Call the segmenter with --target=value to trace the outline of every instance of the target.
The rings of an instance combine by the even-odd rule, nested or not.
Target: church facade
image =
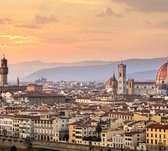
[[[114,73],[112,78],[111,78],[106,82],[105,89],[108,92],[112,91],[112,95],[141,95],[145,94],[152,95],[158,94],[156,95],[168,95],[168,59],[167,62],[161,66],[157,73],[156,80],[157,81],[151,82],[147,82],[135,81],[134,79],[130,79],[126,80],[126,65],[122,63],[118,65],[118,82],[117,79],[115,77]],[[115,84],[115,85],[113,84],[114,82]],[[115,92],[117,93],[114,93]]]

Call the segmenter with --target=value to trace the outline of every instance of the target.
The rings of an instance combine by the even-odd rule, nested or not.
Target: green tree
[[[17,151],[17,150],[16,146],[11,146],[10,151]]]
[[[98,132],[98,137],[100,134],[100,133],[102,130],[100,123],[98,123],[96,129],[97,134]]]
[[[24,141],[24,142],[27,147],[28,151],[30,151],[32,148],[32,141],[30,137],[26,137]]]
[[[7,135],[7,130],[5,129],[3,129],[2,133],[5,138]]]
[[[64,137],[67,142],[69,138],[69,136],[66,132],[64,136]]]

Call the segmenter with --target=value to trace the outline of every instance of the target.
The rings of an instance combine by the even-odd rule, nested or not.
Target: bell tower
[[[0,85],[3,86],[8,84],[7,80],[8,70],[7,62],[8,62],[6,58],[5,57],[4,55],[2,60],[1,58],[1,62],[0,73],[1,79],[0,83],[1,81]]]
[[[121,95],[125,95],[127,93],[126,90],[127,89],[126,86],[126,65],[121,62],[122,63],[118,65],[118,75],[119,73],[118,82],[118,94]]]

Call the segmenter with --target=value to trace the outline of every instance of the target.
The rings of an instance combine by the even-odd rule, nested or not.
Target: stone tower
[[[8,72],[7,59],[6,60],[4,55],[2,60],[1,58],[1,65],[0,69],[1,81],[0,85],[3,86],[8,84],[7,79]]]
[[[133,95],[134,93],[134,79],[129,79],[128,82],[128,95]]]
[[[17,86],[20,86],[20,81],[18,76],[17,79]]]
[[[126,84],[127,86],[126,81],[126,65],[122,63],[118,65],[118,75],[119,73],[118,82],[118,94],[121,95],[125,95],[126,93]]]

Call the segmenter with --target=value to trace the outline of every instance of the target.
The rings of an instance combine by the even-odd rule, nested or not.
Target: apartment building
[[[109,112],[108,115],[110,118],[115,119],[129,120],[133,120],[133,116],[135,116],[131,113],[125,112]]]
[[[52,141],[53,139],[53,122],[54,118],[53,118],[48,115],[43,115],[45,116],[41,116],[38,120],[37,118],[34,122],[34,137],[36,140],[45,141]]]
[[[62,116],[58,117],[55,117],[55,120],[54,118],[52,126],[53,130],[53,140],[56,141],[62,141],[60,140],[64,141],[67,140],[68,132],[68,128],[69,118],[64,116],[60,117]]]
[[[154,150],[152,151],[158,150],[160,149],[165,150],[167,151],[168,149],[168,125],[153,124],[148,126],[147,125],[146,132],[146,139],[147,149],[150,150]]]
[[[131,132],[126,132],[124,135],[124,148],[127,149],[137,149],[139,143],[141,142],[145,142],[146,140],[145,131],[133,131]]]
[[[96,127],[95,123],[93,124],[90,119],[83,119],[85,120],[80,120],[80,121],[69,124],[69,142],[71,143],[73,142],[78,143],[82,143],[83,138],[86,137],[93,136],[91,137],[96,136],[97,136]]]
[[[22,138],[28,138],[26,137],[34,138],[34,121],[40,118],[38,117],[40,116],[36,116],[22,115],[18,115],[19,121],[19,137]]]
[[[13,136],[13,122],[12,118],[11,118],[7,116],[5,117],[6,116],[1,116],[0,119],[0,134],[1,136],[5,136],[6,138],[6,136],[11,137]]]

